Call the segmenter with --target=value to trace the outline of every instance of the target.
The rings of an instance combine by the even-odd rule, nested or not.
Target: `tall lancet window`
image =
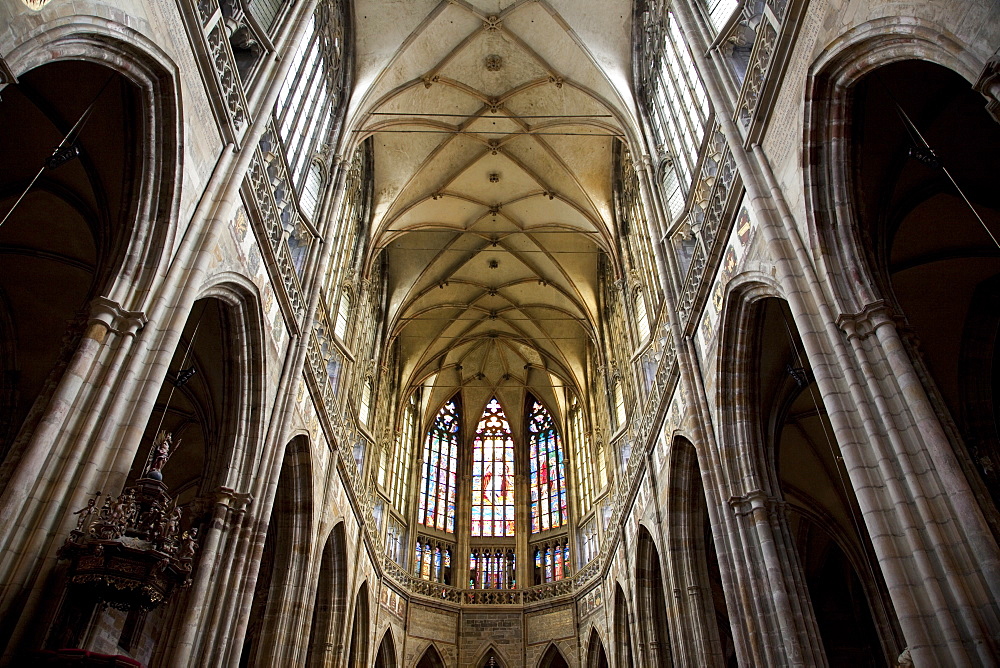
[[[514,446],[512,433],[507,418],[498,400],[494,397],[486,406],[475,436],[473,448],[472,501],[471,509],[472,523],[471,536],[514,536]]]
[[[528,419],[528,436],[531,465],[530,473],[532,533],[562,527],[567,521],[567,506],[565,486],[565,467],[562,447],[551,414],[539,401],[533,399]]]
[[[419,522],[429,527],[449,532],[454,532],[457,459],[460,423],[456,401],[452,399],[441,408],[427,436],[423,456],[424,461],[418,513]]]

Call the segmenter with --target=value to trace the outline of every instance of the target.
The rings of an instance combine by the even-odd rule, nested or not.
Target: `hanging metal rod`
[[[506,136],[515,135],[540,136],[575,136],[598,137],[607,137],[620,138],[625,137],[623,133],[602,134],[588,133],[551,132],[521,131],[510,132],[504,131],[498,131],[494,132],[484,131],[452,130],[393,130],[389,129],[379,130],[362,129],[351,130],[354,132],[361,133],[382,134],[389,133],[412,134],[420,133],[437,134],[480,135],[502,135]]]

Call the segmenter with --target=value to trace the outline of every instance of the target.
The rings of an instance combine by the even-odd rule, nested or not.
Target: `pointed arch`
[[[587,652],[586,668],[609,668],[609,664],[606,651],[604,645],[596,628],[593,628],[590,635]]]
[[[264,546],[241,657],[241,665],[273,664],[291,662],[296,649],[294,641],[302,614],[297,593],[304,588],[312,533],[312,478],[309,442],[305,435],[299,435],[286,444],[274,501],[266,528]],[[266,638],[274,639],[269,642],[261,642]]]
[[[419,493],[417,522],[426,526],[451,533],[455,531],[458,450],[462,435],[462,418],[460,398],[457,393],[440,408],[426,435],[424,443],[422,475]]]
[[[471,491],[472,497],[471,515],[473,536],[513,536],[515,532],[515,501],[514,497],[515,449],[510,423],[499,400],[494,396],[486,405],[473,440],[472,448],[473,462]]]
[[[342,520],[332,528],[325,543],[321,560],[312,621],[308,643],[308,650],[306,664],[309,668],[319,668],[329,665],[336,657],[337,649],[344,641],[343,633],[346,625],[347,601],[347,545],[345,524]]]
[[[509,668],[511,665],[500,652],[495,645],[490,644],[480,651],[476,660],[471,664],[476,668]]]
[[[375,660],[374,668],[397,668],[397,658],[396,647],[393,636],[392,629],[388,628],[385,632],[378,648]]]
[[[355,598],[355,605],[350,637],[350,641],[346,668],[368,668],[370,615],[369,606],[369,593],[368,582],[363,582]]]
[[[646,664],[669,668],[673,665],[671,647],[670,630],[665,591],[660,561],[660,556],[652,536],[646,526],[640,525],[637,537],[636,580],[638,607],[638,626],[640,641],[646,652]]]
[[[664,562],[667,571],[679,579],[672,584],[672,588],[690,591],[688,587],[697,587],[698,599],[694,610],[690,608],[691,597],[672,603],[676,609],[671,619],[689,617],[693,623],[681,625],[677,630],[678,643],[696,658],[699,665],[734,668],[738,665],[736,643],[730,619],[728,597],[733,597],[732,587],[727,589],[724,585],[697,453],[695,447],[683,436],[677,435],[671,445],[667,467],[667,489],[672,490],[665,503],[667,535]],[[689,637],[689,630],[699,626],[704,631],[696,637]]]
[[[569,664],[558,647],[555,643],[551,643],[542,656],[538,664],[538,668],[569,668]]]
[[[614,619],[614,633],[616,664],[619,668],[634,668],[636,664],[634,658],[632,632],[631,634],[632,622],[629,612],[627,599],[621,585],[617,583],[615,596]]]
[[[433,643],[431,643],[425,650],[420,659],[416,664],[414,668],[445,668],[446,665],[441,655]]]
[[[551,413],[541,401],[529,394],[527,404],[527,437],[530,462],[530,513],[532,534],[558,528],[568,523],[566,477],[563,443]]]

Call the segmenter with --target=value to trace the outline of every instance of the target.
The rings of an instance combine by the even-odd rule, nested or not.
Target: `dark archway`
[[[950,436],[964,444],[956,449],[996,535],[1000,535],[1000,393],[1000,358],[996,353],[1000,329],[1000,250],[976,216],[980,216],[996,238],[1000,238],[1000,195],[993,177],[1000,169],[1000,127],[985,110],[982,98],[962,76],[928,61],[908,60],[886,65],[868,74],[855,86],[851,124],[851,188],[861,250],[870,266],[878,289],[904,318],[910,330],[910,353],[930,396],[954,421],[959,433]],[[936,154],[931,160],[921,155],[917,129]],[[955,187],[942,168],[946,168],[962,191]],[[917,130],[911,128],[901,114],[905,113]],[[962,198],[967,196],[975,211]]]
[[[565,658],[555,644],[551,644],[543,655],[538,665],[538,668],[569,668],[569,665]]]
[[[445,663],[435,646],[431,643],[427,648],[416,665],[416,668],[445,668]]]
[[[873,565],[873,552],[847,472],[843,464],[826,411],[786,303],[773,297],[756,302],[754,320],[758,328],[755,399],[761,428],[769,445],[764,456],[776,490],[787,506],[789,526],[805,578],[825,653],[831,667],[891,666],[898,644],[880,573]]]
[[[639,621],[638,625],[641,641],[645,650],[645,663],[668,668],[673,665],[670,636],[669,620],[659,554],[652,537],[646,527],[640,526],[637,539],[636,577]]]
[[[604,645],[599,636],[595,628],[591,633],[587,651],[587,668],[609,668],[609,664]]]
[[[5,160],[0,183],[0,219],[7,217],[0,230],[0,408],[0,488],[5,484],[83,334],[92,299],[104,295],[122,268],[140,205],[136,196],[142,189],[141,165],[150,149],[143,137],[144,115],[142,93],[137,86],[109,68],[93,62],[61,61],[40,66],[19,76],[17,84],[5,86],[0,104],[0,151]],[[26,189],[66,135],[88,108],[93,108],[88,120],[77,133],[78,155],[42,171],[34,185]]]
[[[629,614],[627,600],[620,583],[616,587],[614,617],[614,632],[616,665],[620,668],[634,668],[635,664],[633,656],[632,634],[631,630],[632,622]]]
[[[375,659],[374,668],[396,668],[397,662],[396,649],[391,629],[387,629],[379,646]]]
[[[307,666],[315,668],[328,665],[332,658],[338,655],[344,641],[344,628],[346,620],[347,585],[346,534],[344,522],[340,522],[331,530],[323,549],[308,647]]]
[[[347,664],[347,668],[368,668],[369,640],[369,629],[370,621],[368,583],[364,582],[356,595]]]
[[[309,442],[305,436],[298,436],[286,445],[285,451],[267,531],[240,662],[241,667],[281,661],[282,655],[288,644],[280,624],[290,621],[281,617],[289,610],[283,603],[295,595],[300,574],[305,570],[305,559],[309,552],[312,512],[311,475],[309,459]]]

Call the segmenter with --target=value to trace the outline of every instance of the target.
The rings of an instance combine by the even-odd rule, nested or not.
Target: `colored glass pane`
[[[529,449],[531,454],[531,466],[530,473],[532,533],[562,527],[567,521],[567,515],[564,460],[560,440],[550,413],[539,401],[533,401],[528,418]]]
[[[503,409],[495,396],[487,405],[478,426],[473,444],[472,509],[473,520],[471,530],[473,536],[514,536],[514,451],[513,436]]]
[[[449,532],[454,532],[454,509],[459,431],[458,408],[455,401],[451,400],[442,407],[427,435],[423,456],[423,476],[421,485],[418,521],[424,525]]]

